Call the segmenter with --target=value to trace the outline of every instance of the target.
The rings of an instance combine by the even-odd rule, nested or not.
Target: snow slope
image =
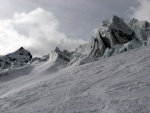
[[[150,51],[149,46],[136,49],[120,54],[107,58],[101,58],[100,60],[87,64],[80,66],[72,67],[74,68],[69,67],[54,74],[51,74],[44,70],[49,69],[49,64],[46,65],[44,69],[40,70],[39,68],[38,73],[34,74],[35,78],[34,79],[38,76],[42,75],[46,75],[46,80],[42,79],[38,80],[38,83],[34,83],[8,95],[1,96],[0,101],[0,113],[150,113],[150,75],[149,77],[150,69]],[[24,76],[29,76],[33,75],[32,71],[27,73],[30,74]],[[20,85],[22,86],[21,82],[24,83],[21,81],[27,82],[20,78]],[[16,70],[13,70],[15,74],[16,73],[20,73]],[[19,87],[19,83],[18,85],[14,84],[18,89]],[[4,86],[0,86],[3,89]],[[25,71],[25,66],[23,70]]]
[[[4,73],[7,73],[6,76],[1,76],[0,79],[0,96],[6,93],[11,93],[17,89],[19,86],[19,88],[23,86],[24,87],[29,86],[27,85],[36,84],[34,83],[41,81],[39,80],[45,79],[48,77],[46,76],[51,76],[52,73],[54,73],[63,68],[63,66],[65,63],[65,61],[59,58],[54,58],[45,62],[42,62],[36,61],[31,64],[29,64],[23,67],[15,68],[9,70]]]

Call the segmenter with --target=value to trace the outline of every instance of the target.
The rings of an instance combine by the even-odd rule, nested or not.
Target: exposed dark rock
[[[116,16],[113,16],[110,20],[106,21],[103,22],[102,26],[98,32],[99,32],[99,35],[100,33],[103,40],[104,41],[107,43],[107,47],[109,47],[109,48],[114,46],[116,44],[123,44],[128,42],[132,40],[132,36],[134,35],[134,31],[129,28],[123,20],[123,19],[120,18]]]
[[[22,47],[13,53],[8,54],[0,58],[0,69],[3,69],[12,67],[12,65],[14,66],[18,66],[22,65],[20,66],[24,65],[32,60],[32,56],[30,52],[26,50]]]
[[[80,45],[75,51],[76,53],[90,56],[93,58],[97,58],[103,56],[105,52],[105,55],[105,56],[109,56],[113,54],[113,52],[118,53],[130,50],[135,48],[141,46],[141,44],[147,45],[147,42],[149,45],[150,40],[149,36],[150,38],[150,26],[149,22],[145,21],[139,21],[136,19],[131,20],[129,24],[127,25],[124,21],[124,20],[114,15],[110,20],[104,21],[103,22],[101,26],[98,30],[94,38],[92,37],[91,41],[88,43]],[[106,51],[106,47],[107,48],[107,52],[104,51]],[[130,43],[130,46],[127,44]],[[122,49],[122,50],[118,50],[120,49]],[[117,49],[117,50],[114,50],[115,49]],[[132,44],[133,42],[133,46]],[[112,51],[112,47],[113,49]]]

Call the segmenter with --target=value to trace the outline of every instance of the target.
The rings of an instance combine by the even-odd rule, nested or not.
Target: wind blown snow
[[[29,67],[22,67],[21,71],[13,70],[12,71],[9,76],[11,80],[1,80],[6,83],[0,85],[0,92],[5,91],[10,88],[12,84],[15,86],[16,92],[11,93],[6,95],[1,95],[0,104],[0,112],[3,113],[150,113],[150,78],[149,74],[150,70],[150,51],[149,46],[133,50],[117,55],[113,56],[109,58],[102,58],[99,60],[82,66],[72,67],[74,68],[69,67],[64,69],[57,72],[58,68],[53,74],[46,73],[52,68],[59,66],[53,66],[57,64],[48,61],[47,63],[41,65],[41,63],[33,64]],[[17,77],[13,80],[12,74],[19,74],[23,76]],[[28,82],[22,78],[28,78]],[[33,74],[33,78],[29,77]],[[24,88],[19,89],[20,86]],[[27,68],[31,69],[27,71]],[[23,73],[29,73],[24,75]],[[30,83],[30,85],[26,85]]]

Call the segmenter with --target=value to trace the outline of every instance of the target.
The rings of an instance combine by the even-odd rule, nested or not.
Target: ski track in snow
[[[48,74],[49,71],[45,72],[45,70],[49,69],[49,65],[45,65],[44,70],[38,70],[39,75],[43,74],[44,76],[38,78],[36,83],[32,78],[30,81],[34,83],[30,86],[27,86],[11,94],[4,96],[0,98],[0,113],[150,113],[150,51],[149,46],[144,47],[130,51],[104,59],[102,57],[100,60],[87,64],[80,66],[73,67],[69,67],[54,74]],[[9,86],[9,82],[4,85]],[[19,88],[18,84],[15,86]],[[26,77],[32,77],[31,75]],[[19,80],[22,80],[21,76]],[[22,81],[19,81],[21,85]],[[1,86],[3,89],[5,86]]]

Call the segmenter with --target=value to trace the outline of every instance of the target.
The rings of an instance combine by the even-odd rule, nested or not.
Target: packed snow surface
[[[55,68],[55,73],[51,73],[50,68],[55,67],[60,64],[55,62],[51,63],[50,61],[45,62],[39,65],[34,64],[34,65],[23,67],[20,69],[11,70],[12,72],[5,77],[0,78],[0,92],[1,96],[0,101],[0,113],[150,113],[150,47],[148,46],[132,50],[107,58],[101,58],[100,60],[80,66],[70,67],[63,69],[57,72],[58,69]],[[13,79],[12,75],[16,75],[17,78]],[[12,87],[15,90],[11,91]]]
[[[6,75],[0,77],[0,95],[1,95],[14,92],[16,90],[21,87],[26,87],[37,82],[41,81],[43,79],[47,79],[47,76],[51,76],[51,74],[56,72],[60,70],[65,62],[64,60],[58,58],[56,62],[56,60],[54,57],[53,59],[46,62],[40,62],[36,61],[31,64],[27,65],[23,67],[16,68],[8,70],[5,71],[7,72],[1,72],[0,75],[5,75],[2,73],[6,73]]]

